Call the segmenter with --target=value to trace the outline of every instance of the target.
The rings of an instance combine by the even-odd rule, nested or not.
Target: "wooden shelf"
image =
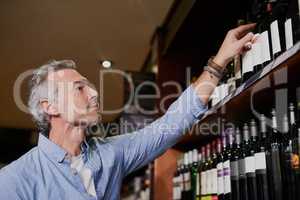
[[[161,87],[166,81],[175,81],[184,85],[186,82],[186,70],[189,66],[193,76],[199,76],[209,57],[215,55],[223,40],[227,32],[236,26],[237,20],[246,12],[242,9],[246,7],[246,2],[242,1],[221,1],[217,3],[213,1],[199,1],[183,2],[176,0],[175,3],[163,25],[155,33],[153,37],[151,51],[146,62],[145,66],[152,62],[151,55],[155,55],[155,63],[158,67],[157,82],[161,90],[161,98],[157,100],[159,106],[162,99],[170,94],[177,93],[176,89],[169,87]],[[293,47],[285,52],[262,70],[256,74],[211,109],[210,108],[194,127],[191,132],[187,133],[175,147],[170,149],[160,157],[154,161],[154,174],[152,192],[154,200],[171,199],[172,195],[172,178],[176,168],[176,161],[181,152],[194,148],[198,148],[203,144],[207,143],[218,136],[202,130],[202,125],[216,123],[224,118],[236,124],[246,122],[254,109],[259,113],[268,113],[268,111],[274,104],[275,95],[277,91],[286,88],[290,91],[294,91],[296,87],[300,85],[300,78],[296,75],[300,74],[300,67],[296,66],[300,63],[300,42]],[[163,102],[163,107],[167,108],[175,99],[168,99]],[[289,83],[282,83],[285,78],[285,74]],[[292,95],[288,94],[289,102],[292,100]],[[164,114],[162,110],[160,115]]]
[[[300,72],[300,41],[298,43],[278,57],[263,69],[254,75],[234,91],[223,99],[216,105],[208,110],[200,120],[186,136],[176,145],[176,148],[183,148],[198,146],[202,143],[205,143],[217,136],[205,131],[201,128],[201,124],[206,123],[215,123],[225,118],[226,120],[241,124],[242,123],[249,119],[249,115],[253,110],[258,111],[261,113],[267,112],[274,105],[275,93],[276,90],[285,88],[289,91],[294,91],[300,84],[300,80],[299,76]],[[289,99],[288,101],[293,101],[293,99]]]

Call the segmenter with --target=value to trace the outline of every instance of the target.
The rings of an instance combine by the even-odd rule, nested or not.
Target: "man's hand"
[[[254,34],[250,31],[254,28],[256,24],[254,23],[252,24],[242,25],[234,29],[231,29],[227,34],[214,60],[215,63],[223,67],[226,67],[227,65],[234,57],[235,56],[243,53],[251,48],[251,45],[247,45],[247,43],[251,42],[254,36]]]

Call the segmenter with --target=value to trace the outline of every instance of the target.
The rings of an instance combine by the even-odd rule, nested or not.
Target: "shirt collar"
[[[38,146],[46,155],[57,162],[62,163],[64,159],[67,154],[67,152],[62,148],[50,140],[42,134],[40,133],[39,135]]]
[[[50,140],[42,134],[41,133],[39,134],[38,147],[44,152],[52,159],[60,163],[64,161],[64,160],[68,154],[65,150]],[[81,154],[87,155],[86,154],[89,150],[89,145],[87,141],[85,139],[81,145]],[[84,160],[86,160],[86,156],[84,156]]]

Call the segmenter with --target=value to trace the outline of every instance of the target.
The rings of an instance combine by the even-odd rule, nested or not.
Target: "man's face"
[[[99,118],[99,111],[98,94],[94,86],[84,77],[75,70],[73,69],[65,69],[54,72],[51,72],[48,76],[49,83],[54,83],[58,89],[57,98],[57,102],[55,105],[59,114],[59,116],[70,123],[77,125],[80,124],[89,124],[93,123],[98,122]]]

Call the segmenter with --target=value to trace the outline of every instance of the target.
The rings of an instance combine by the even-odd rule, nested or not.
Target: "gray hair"
[[[47,137],[50,129],[49,117],[47,113],[45,113],[40,104],[42,99],[46,99],[50,102],[56,102],[57,96],[57,87],[56,83],[53,83],[53,87],[51,88],[52,84],[49,84],[49,81],[47,79],[49,73],[57,71],[64,69],[76,69],[76,65],[74,61],[70,60],[62,60],[60,61],[52,60],[47,63],[41,66],[34,71],[29,85],[30,89],[30,93],[28,103],[29,110],[32,116],[34,121],[37,125],[38,129]]]

